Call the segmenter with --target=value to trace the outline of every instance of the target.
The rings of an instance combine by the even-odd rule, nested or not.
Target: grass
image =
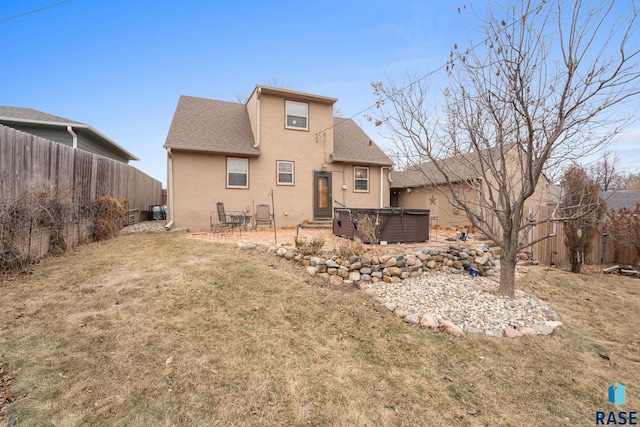
[[[45,259],[30,275],[4,280],[0,285],[0,360],[15,379],[10,387],[14,396],[27,395],[0,411],[0,425],[6,425],[11,415],[17,413],[19,425],[66,426],[103,425],[126,426],[263,426],[296,425],[375,426],[466,425],[471,426],[594,425],[595,411],[616,409],[606,401],[607,386],[617,381],[625,385],[628,399],[619,410],[640,410],[640,280],[596,274],[575,275],[551,268],[534,268],[518,286],[543,298],[562,314],[565,325],[552,336],[511,340],[472,336],[459,338],[410,327],[354,289],[328,289],[325,281],[309,279],[305,270],[271,254],[241,250],[234,246],[195,241],[174,233],[128,235],[83,247],[62,257]]]

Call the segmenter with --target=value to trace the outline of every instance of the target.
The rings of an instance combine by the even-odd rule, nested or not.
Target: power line
[[[70,2],[72,0],[65,0],[60,2],[53,4],[37,9],[20,14],[6,18],[0,19],[0,23],[1,23],[12,20],[42,11],[48,9]]]
[[[380,99],[376,103],[369,106],[340,122],[318,132],[321,133],[333,128],[367,111],[388,100],[393,95],[401,93],[443,69],[448,67],[449,64],[466,56],[472,51],[484,44],[491,41],[491,40],[494,35],[489,35],[484,39],[469,48],[464,52],[451,57],[450,60],[424,75],[416,80],[411,82],[394,93]],[[533,13],[537,13],[543,8],[544,2],[534,10],[527,13],[519,20],[515,20],[507,25],[503,24],[503,28],[498,33],[514,26]],[[458,8],[458,12],[460,12],[460,8]]]

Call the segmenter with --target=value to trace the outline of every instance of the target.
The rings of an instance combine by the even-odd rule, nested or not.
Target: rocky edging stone
[[[372,298],[408,324],[436,331],[444,331],[456,336],[468,334],[513,338],[524,336],[550,335],[562,324],[560,315],[534,296],[516,290],[516,299],[497,297],[491,290],[499,281],[499,262],[486,245],[480,244],[471,249],[452,246],[445,250],[429,247],[403,254],[378,256],[366,253],[344,259],[337,256],[308,256],[282,246],[272,247],[241,242],[238,247],[245,250],[255,249],[273,251],[278,256],[296,263],[305,268],[309,275],[323,277],[333,286],[354,284]],[[474,278],[468,273],[477,274],[481,277]],[[407,293],[408,286],[416,289]]]

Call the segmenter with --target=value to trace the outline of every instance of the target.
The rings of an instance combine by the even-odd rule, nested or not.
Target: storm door
[[[314,195],[314,202],[313,206],[314,210],[314,219],[328,219],[332,218],[332,197],[331,190],[332,186],[331,179],[331,172],[317,171],[314,174],[314,187],[313,191]]]

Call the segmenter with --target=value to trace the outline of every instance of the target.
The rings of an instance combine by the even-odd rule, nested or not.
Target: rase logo
[[[613,411],[596,411],[595,422],[596,420],[596,425],[638,425],[638,420],[637,411],[621,411],[617,412]],[[616,409],[625,402],[625,387],[617,381],[616,383],[608,387],[608,402],[609,402],[616,406]]]

